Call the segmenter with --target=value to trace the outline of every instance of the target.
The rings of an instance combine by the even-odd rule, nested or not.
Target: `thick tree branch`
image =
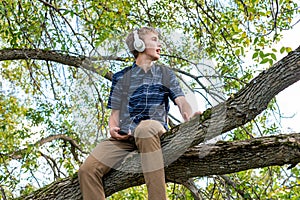
[[[125,58],[109,56],[103,56],[100,58],[96,58],[81,56],[74,56],[66,54],[61,53],[57,51],[44,50],[40,49],[3,49],[1,50],[0,51],[0,61],[9,60],[21,60],[32,59],[48,61],[52,61],[66,65],[72,66],[78,68],[83,68],[85,69],[101,75],[105,78],[109,80],[113,79],[112,78],[112,72],[106,72],[106,70],[99,66],[95,66],[92,62],[98,60],[96,61],[102,60],[106,60],[125,61]]]
[[[300,133],[272,136],[266,137],[262,137],[243,141],[223,142],[219,142],[215,144],[202,145],[191,148],[171,165],[165,168],[167,181],[171,182],[182,183],[192,177],[198,177],[212,175],[219,175],[237,172],[245,170],[275,165],[281,165],[300,162]],[[45,200],[49,199],[61,199],[80,200],[81,196],[79,188],[78,178],[76,176],[61,180],[37,191],[26,197],[22,197],[23,200],[33,199],[37,200],[41,199]],[[116,192],[134,186],[144,184],[143,175],[140,173],[136,174],[124,171],[116,170],[112,170],[104,179],[106,195],[108,196]],[[50,193],[46,191],[51,191]]]

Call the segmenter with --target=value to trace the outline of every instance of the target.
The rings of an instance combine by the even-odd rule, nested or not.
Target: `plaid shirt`
[[[123,106],[127,106],[126,112],[120,114],[120,127],[122,131],[128,132],[129,130],[133,131],[140,121],[150,119],[159,121],[168,131],[167,118],[169,110],[169,106],[168,97],[175,103],[175,98],[184,95],[173,71],[167,70],[170,73],[169,92],[165,93],[162,77],[162,71],[160,67],[153,65],[149,71],[146,74],[143,69],[139,67],[134,63],[131,69],[130,84],[128,92],[128,104]],[[118,110],[123,110],[121,102],[122,100],[122,80],[124,73],[129,70],[126,68],[114,74],[108,103],[108,108]]]

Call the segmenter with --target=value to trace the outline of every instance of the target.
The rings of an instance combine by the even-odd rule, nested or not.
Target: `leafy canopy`
[[[80,67],[70,66],[44,60],[10,60],[1,62],[0,76],[2,85],[0,97],[0,146],[0,185],[7,196],[12,197],[31,192],[35,189],[62,177],[72,175],[93,147],[108,134],[107,123],[108,113],[106,106],[110,82],[102,76],[109,72],[114,72],[132,63],[132,59],[123,43],[127,33],[136,27],[151,26],[161,29],[164,49],[161,62],[173,68],[187,89],[200,95],[198,100],[208,107],[225,99],[240,89],[253,78],[255,71],[272,65],[277,59],[277,55],[291,51],[290,47],[282,46],[279,50],[271,47],[282,38],[282,31],[291,29],[293,18],[299,14],[299,3],[289,0],[268,1],[250,0],[243,1],[169,0],[154,1],[140,0],[123,1],[81,0],[62,1],[58,0],[7,0],[0,3],[0,49],[39,49],[50,50],[66,55],[86,59],[91,68],[102,68],[101,73],[92,72]],[[240,189],[246,191],[244,198],[250,197],[255,198],[285,198],[299,196],[299,178],[299,168],[294,168],[290,173],[291,179],[287,179],[283,168],[268,168],[227,175],[239,185]],[[231,140],[250,138],[249,134],[258,136],[276,133],[279,128],[275,125],[266,123],[275,107],[273,102],[265,113],[253,122],[228,134],[227,138]],[[235,187],[223,185],[224,180],[217,176],[208,179],[206,186],[201,187],[200,192],[207,198],[226,198],[222,195],[230,190],[231,196],[239,196]],[[188,196],[183,188],[178,187],[179,192],[170,194],[173,198],[183,193]],[[248,64],[244,57],[252,54],[252,62]],[[217,65],[207,64],[206,60],[213,60]],[[143,188],[139,194],[137,189],[135,196],[143,195]],[[258,125],[259,131],[255,130]]]

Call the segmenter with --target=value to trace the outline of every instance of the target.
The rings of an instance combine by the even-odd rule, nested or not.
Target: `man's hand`
[[[128,133],[127,135],[121,135],[119,134],[120,128],[118,127],[114,127],[110,128],[110,133],[111,137],[117,140],[127,140],[130,136],[132,134]]]
[[[181,114],[185,122],[189,121],[191,118],[197,115],[200,115],[201,113],[202,112],[198,111],[192,114],[192,109],[190,105],[187,101],[185,97],[184,96],[180,96],[175,99],[175,102],[178,106]]]
[[[183,118],[185,122],[189,121],[190,119],[197,115],[201,115],[203,113],[200,111],[196,111],[198,112],[193,113],[190,117],[187,112],[184,112],[183,114]]]

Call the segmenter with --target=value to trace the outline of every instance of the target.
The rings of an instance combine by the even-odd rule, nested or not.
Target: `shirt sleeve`
[[[180,96],[184,96],[184,94],[181,87],[180,86],[179,81],[178,81],[176,76],[174,72],[171,70],[169,70],[170,78],[170,85],[169,92],[170,90],[169,96],[170,98],[174,103],[176,106],[175,99]]]
[[[109,97],[108,102],[107,108],[111,109],[120,110],[121,104],[121,99],[122,91],[121,89],[122,85],[120,80],[120,76],[119,73],[117,73],[113,75],[112,79],[112,83]]]

